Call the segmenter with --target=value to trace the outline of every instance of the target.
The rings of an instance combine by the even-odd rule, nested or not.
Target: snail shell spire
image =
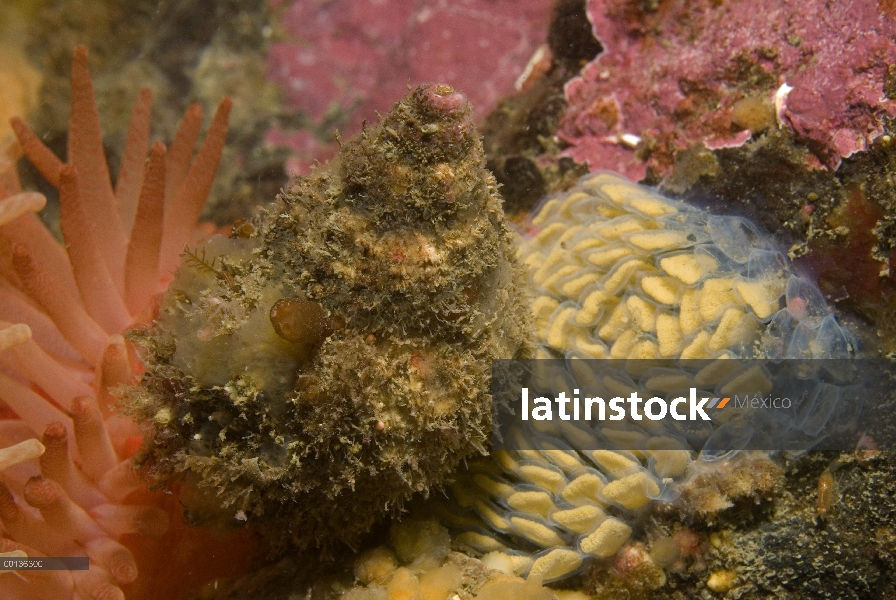
[[[512,234],[504,219],[495,181],[485,168],[482,149],[466,97],[448,86],[428,84],[416,88],[376,125],[342,147],[339,157],[306,176],[293,179],[275,203],[248,225],[237,227],[230,239],[214,238],[196,253],[186,255],[153,330],[134,335],[149,351],[143,389],[128,398],[131,408],[154,426],[142,456],[160,480],[185,479],[188,513],[198,521],[229,519],[238,511],[276,546],[332,546],[354,540],[387,511],[397,511],[410,496],[446,482],[460,460],[484,450],[490,430],[490,372],[492,359],[528,357],[532,351],[531,322]]]

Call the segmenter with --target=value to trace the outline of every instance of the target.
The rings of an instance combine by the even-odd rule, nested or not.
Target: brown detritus
[[[893,288],[881,277],[886,275],[886,265],[874,260],[872,254],[877,244],[874,230],[883,216],[881,209],[869,200],[861,184],[851,183],[842,188],[839,202],[827,215],[823,224],[836,235],[829,237],[820,236],[809,241],[806,254],[794,263],[816,277],[819,287],[828,298],[845,301],[847,306],[856,304],[850,298],[856,299],[863,304],[861,299],[874,289]],[[842,236],[836,232],[846,232]]]
[[[804,165],[808,152],[804,149],[794,148],[790,137],[775,128],[740,147],[711,151],[719,165],[716,173],[699,173],[696,182],[680,194],[683,198],[720,214],[738,212],[749,217],[763,229],[770,232],[783,247],[788,247],[804,237],[807,229],[806,224],[794,222],[794,217],[805,203],[808,195],[814,192],[820,200],[815,203],[814,219],[823,219],[830,209],[830,199],[838,196],[839,186],[821,171],[806,171]],[[691,178],[674,175],[672,181],[686,181]]]
[[[501,193],[507,198],[512,199],[513,207],[534,207],[545,194],[546,186],[543,175],[534,161],[527,157],[516,154],[505,157],[502,161],[496,161],[490,165],[497,179],[501,185]]]
[[[703,176],[713,177],[719,174],[720,168],[719,162],[714,154],[701,143],[693,145],[685,150],[676,153],[673,174],[667,178],[664,184],[666,189],[673,193],[682,193],[692,186]]]
[[[857,463],[863,467],[868,467],[881,456],[881,452],[875,440],[869,435],[865,434],[860,437],[855,450],[855,458]]]
[[[886,460],[878,460],[869,468],[848,468],[852,454],[813,450],[800,456],[781,460],[787,482],[775,495],[774,508],[769,518],[753,521],[747,527],[742,520],[723,532],[724,538],[706,555],[709,574],[725,568],[737,573],[737,584],[730,596],[745,599],[774,598],[888,598],[893,596],[896,584],[890,565],[896,557],[896,539],[892,526],[896,512],[894,497],[894,465],[889,452],[882,452]],[[816,504],[819,475],[827,470],[834,461],[845,461],[845,467],[833,473],[842,494],[826,524],[817,519]],[[684,579],[683,584],[691,586],[707,579],[708,574],[695,579]],[[710,533],[710,541],[719,536]]]
[[[884,92],[887,98],[891,99],[896,98],[896,65],[891,64],[888,67],[884,82]]]
[[[666,584],[667,578],[663,568],[652,560],[639,544],[625,548],[613,561],[595,561],[585,573],[585,590],[594,598],[626,598],[644,600],[655,597],[653,592]]]
[[[681,497],[670,506],[677,507],[685,514],[696,515],[702,519],[711,522],[723,515],[723,511],[741,502],[758,503],[763,499],[772,495],[782,475],[781,468],[764,453],[752,453],[748,455],[739,455],[735,458],[706,467],[700,474],[681,486]]]

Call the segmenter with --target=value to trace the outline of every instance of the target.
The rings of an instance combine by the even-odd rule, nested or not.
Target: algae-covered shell
[[[182,476],[194,493],[187,507],[193,517],[231,516],[239,510],[275,544],[318,545],[351,542],[387,511],[395,511],[413,494],[445,482],[461,459],[484,450],[490,431],[490,372],[492,359],[528,357],[531,353],[529,309],[521,288],[512,232],[506,226],[494,179],[484,168],[483,153],[465,96],[446,86],[428,84],[415,89],[376,125],[343,146],[338,158],[307,176],[294,179],[271,208],[254,219],[255,232],[247,239],[214,240],[186,258],[161,308],[157,328],[138,337],[148,350],[144,391],[130,395],[130,407],[154,424],[142,457],[162,481]],[[169,422],[151,421],[162,408],[176,415]]]

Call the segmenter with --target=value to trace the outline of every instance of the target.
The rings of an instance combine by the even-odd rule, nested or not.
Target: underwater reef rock
[[[866,351],[876,347],[883,354],[896,351],[893,316],[896,312],[896,210],[896,193],[890,173],[896,164],[896,127],[892,118],[895,72],[884,58],[895,46],[879,35],[893,26],[893,15],[886,5],[866,2],[832,5],[788,19],[780,17],[794,7],[772,1],[744,16],[745,3],[627,3],[610,5],[596,1],[586,3],[605,50],[567,84],[565,98],[556,91],[580,65],[564,59],[564,43],[578,50],[571,55],[581,61],[590,47],[578,27],[551,27],[553,67],[529,89],[505,100],[487,119],[483,129],[488,162],[502,188],[512,220],[521,221],[540,193],[567,190],[586,169],[613,169],[648,184],[660,184],[662,192],[719,214],[746,215],[771,235],[804,275],[816,282],[827,300],[844,312]],[[794,87],[774,110],[775,93],[784,82]],[[840,154],[832,149],[834,142],[854,144]],[[572,23],[585,21],[583,0]],[[739,47],[733,60],[719,48]],[[826,29],[831,23],[847,20],[850,25]],[[587,164],[569,168],[570,156]],[[814,56],[805,69],[793,65]],[[766,45],[749,46],[748,41],[763,39]],[[829,10],[832,21],[815,17]],[[736,36],[717,33],[736,27]],[[868,65],[868,70],[854,69],[855,62]],[[726,37],[721,45],[711,41],[714,36]],[[861,31],[861,43],[849,43]]]
[[[773,597],[790,600],[803,598],[840,599],[893,598],[896,593],[894,519],[896,515],[896,473],[892,452],[883,451],[871,461],[862,460],[859,453],[814,452],[783,460],[781,466],[785,470],[786,492],[778,493],[769,515],[754,526],[736,531],[726,528],[711,536],[713,551],[706,554],[708,571],[724,569],[736,574],[738,589],[728,596],[748,600]],[[820,475],[830,469],[834,461],[842,465],[834,475],[836,500],[825,519],[819,518],[817,508],[817,489]],[[681,583],[688,585],[699,585],[692,579]]]
[[[463,0],[457,3],[438,0],[415,0],[384,4],[376,0],[337,0],[329,3],[292,2],[282,13],[282,26],[289,36],[274,44],[268,56],[270,78],[282,84],[288,102],[296,110],[306,111],[313,121],[323,121],[334,109],[360,114],[352,121],[359,126],[361,118],[372,119],[375,110],[387,110],[397,93],[404,93],[409,78],[412,82],[436,78],[459,88],[472,90],[470,98],[477,116],[490,109],[501,96],[510,92],[532,54],[543,40],[551,3],[543,0]]]
[[[414,0],[384,3],[379,0],[337,0],[326,2],[292,2],[282,11],[281,26],[286,35],[272,45],[267,57],[269,80],[281,85],[288,109],[303,113],[308,123],[287,123],[270,129],[268,141],[293,153],[286,170],[300,174],[307,173],[317,161],[323,162],[331,157],[332,127],[336,126],[352,137],[361,129],[362,120],[375,120],[377,112],[385,112],[397,98],[406,93],[408,84],[437,80],[467,91],[478,122],[506,93],[511,93],[531,56],[543,41],[551,3],[547,0]]]
[[[459,460],[484,450],[490,431],[490,372],[492,359],[530,356],[531,323],[511,231],[505,224],[494,178],[487,172],[467,97],[446,86],[429,84],[418,87],[376,126],[342,147],[340,157],[306,177],[294,179],[273,206],[251,223],[238,224],[231,239],[213,238],[197,252],[188,252],[162,306],[156,328],[133,336],[148,348],[143,392],[129,394],[130,409],[153,425],[142,458],[161,482],[184,478],[188,491],[183,500],[195,521],[242,518],[278,547],[283,545],[335,547],[341,542],[353,542],[386,512],[397,512],[409,496],[447,482]]]
[[[602,48],[593,36],[583,0],[563,0],[555,3],[548,33],[548,45],[534,57],[524,77],[520,78],[519,92],[502,100],[486,118],[482,128],[487,164],[501,186],[505,212],[513,222],[524,222],[528,214],[547,193],[562,190],[574,185],[576,180],[587,172],[587,168],[560,154],[560,143],[556,136],[558,124],[566,109],[563,87],[566,81],[577,75],[583,65],[590,61]]]

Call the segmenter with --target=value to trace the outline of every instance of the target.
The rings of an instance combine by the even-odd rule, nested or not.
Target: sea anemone
[[[129,459],[142,439],[137,426],[115,413],[113,388],[133,384],[142,367],[121,333],[152,318],[156,297],[170,280],[184,245],[192,242],[199,214],[209,191],[224,146],[231,100],[222,100],[197,155],[190,161],[203,116],[199,105],[190,106],[168,152],[161,142],[153,142],[149,155],[151,91],[143,89],[134,109],[117,183],[113,190],[105,159],[98,112],[87,64],[87,49],[81,45],[74,50],[72,74],[72,104],[67,163],[61,162],[18,117],[10,121],[23,151],[46,180],[58,189],[65,246],[60,245],[35,215],[47,202],[41,194],[22,191],[14,166],[21,150],[11,143],[0,157],[0,398],[4,404],[0,428],[0,515],[6,534],[0,541],[0,552],[23,552],[29,556],[89,556],[89,571],[24,571],[0,575],[0,595],[4,598],[124,598],[122,587],[138,579],[138,561],[121,540],[127,533],[159,538],[169,527],[169,513],[158,506],[134,505],[133,492],[146,486],[142,472],[133,468]]]

